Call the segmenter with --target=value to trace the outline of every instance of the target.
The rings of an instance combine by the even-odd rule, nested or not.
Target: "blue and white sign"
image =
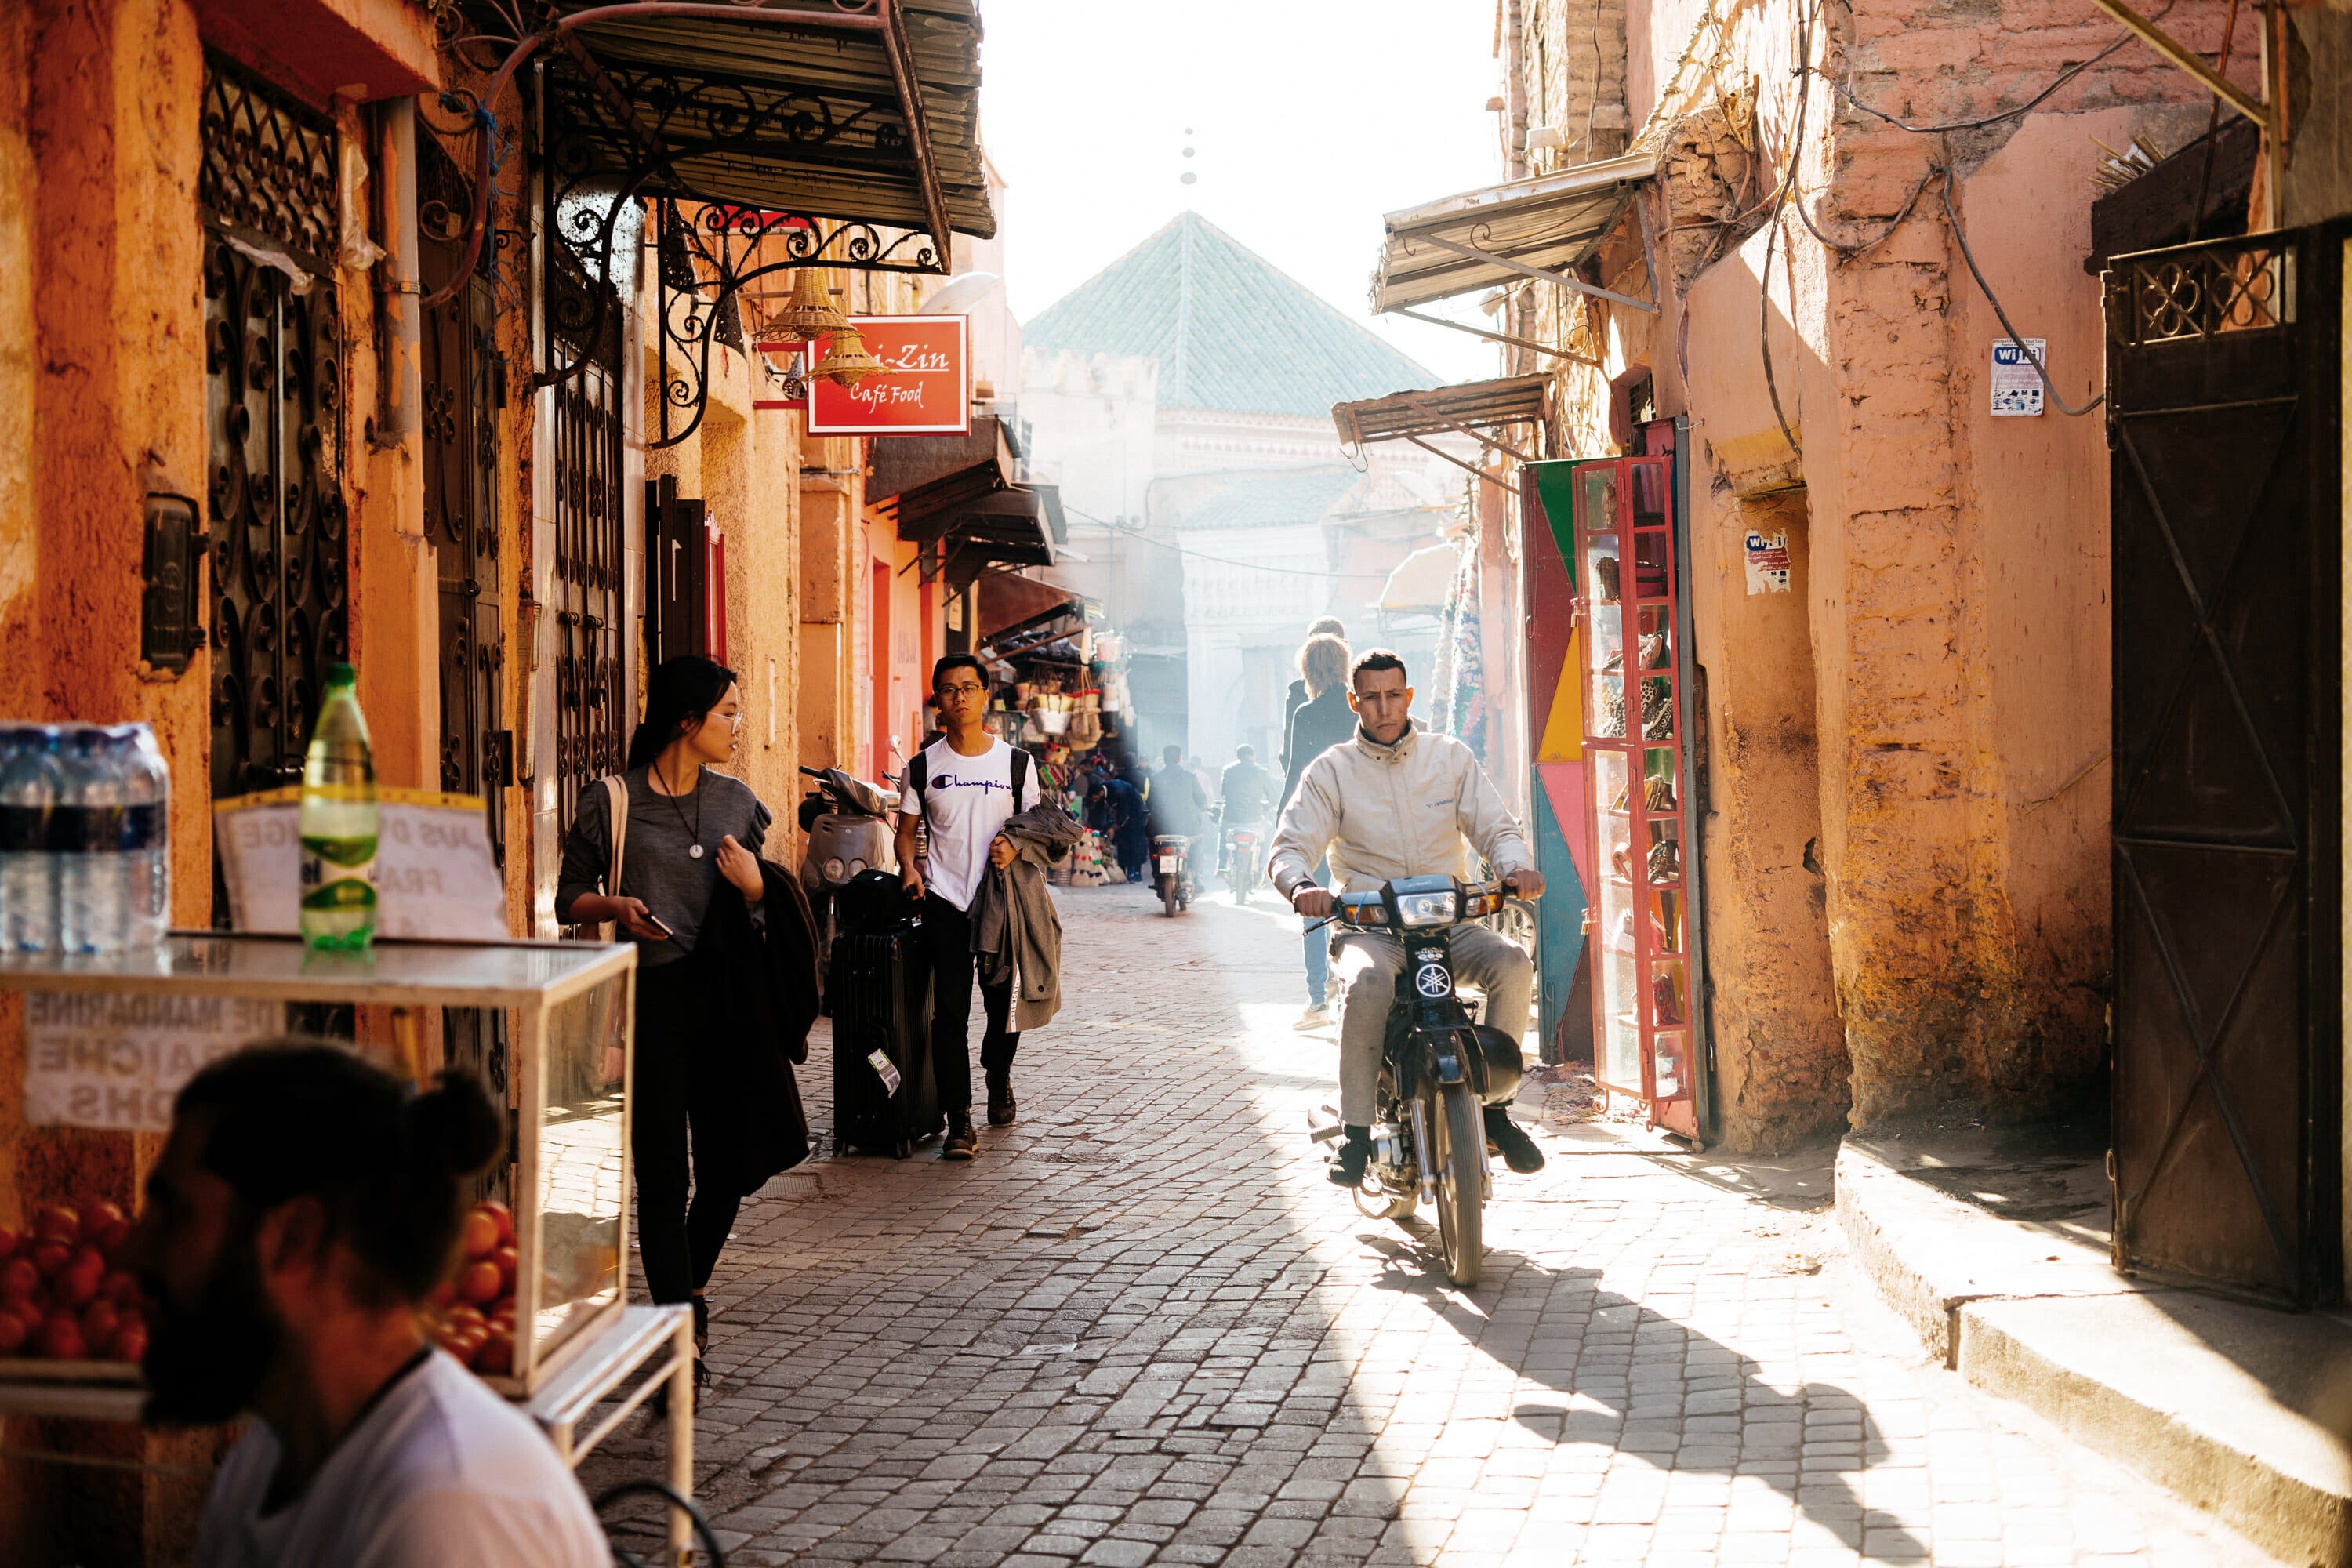
[[[2036,362],[2046,371],[2048,363],[2046,340],[2035,339],[2018,340],[1999,339],[1992,344],[1990,375],[1990,414],[1995,416],[2041,416],[2044,411],[2044,382]]]

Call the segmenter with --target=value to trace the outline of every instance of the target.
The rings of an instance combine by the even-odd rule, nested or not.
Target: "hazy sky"
[[[992,157],[1009,184],[1003,205],[1008,302],[1025,321],[1190,206],[1449,381],[1496,374],[1494,352],[1475,338],[1370,312],[1365,299],[1378,253],[1381,214],[1500,179],[1495,115],[1483,107],[1499,89],[1491,0],[1195,0],[1177,5],[1133,0],[982,0],[982,132]]]

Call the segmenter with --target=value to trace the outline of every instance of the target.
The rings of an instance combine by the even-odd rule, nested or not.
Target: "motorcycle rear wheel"
[[[1178,889],[1176,878],[1171,875],[1163,875],[1160,879],[1160,888],[1164,916],[1173,919],[1178,908]]]
[[[1459,1289],[1472,1289],[1478,1282],[1483,1254],[1483,1174],[1484,1127],[1478,1101],[1466,1084],[1432,1086],[1429,1121],[1433,1147],[1426,1155],[1435,1178],[1441,1249],[1449,1280]]]

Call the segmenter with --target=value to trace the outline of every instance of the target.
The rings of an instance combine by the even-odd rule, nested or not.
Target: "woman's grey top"
[[[603,887],[611,859],[608,794],[601,779],[582,790],[565,847],[556,895],[557,918],[569,923],[572,905],[581,896],[599,891],[639,899],[675,934],[667,940],[638,941],[640,964],[653,966],[677,961],[692,951],[710,900],[722,885],[716,853],[728,835],[757,856],[772,815],[744,782],[705,767],[699,771],[695,789],[676,797],[655,792],[646,768],[627,772],[628,817],[620,889]],[[698,859],[689,851],[698,841],[704,850]],[[726,896],[740,896],[730,886]]]

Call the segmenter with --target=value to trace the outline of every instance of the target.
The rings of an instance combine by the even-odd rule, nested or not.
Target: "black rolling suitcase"
[[[834,1022],[834,1098],[836,1153],[856,1150],[906,1158],[916,1142],[943,1131],[944,1119],[939,1106],[930,1053],[931,995],[919,914],[887,874],[868,872],[889,884],[869,899],[855,896],[866,889],[844,889],[845,928],[834,942],[828,994]]]

